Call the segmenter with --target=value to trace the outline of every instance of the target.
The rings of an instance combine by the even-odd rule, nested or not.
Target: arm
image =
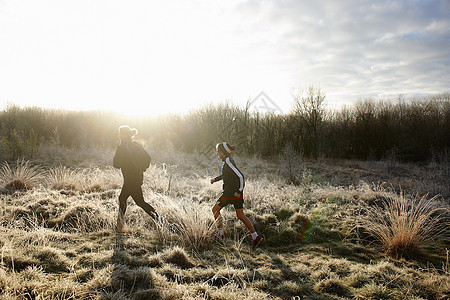
[[[230,169],[237,177],[239,181],[239,186],[238,190],[234,192],[235,197],[239,197],[243,194],[244,184],[244,177],[242,173],[235,167],[231,161],[227,158],[226,161],[226,163]]]
[[[113,167],[116,168],[120,169],[121,167],[120,159],[119,148],[117,148],[113,159]]]
[[[124,158],[123,148],[119,146],[120,147],[117,147],[115,155],[113,159],[113,167],[119,169],[123,167],[124,163],[123,164]]]
[[[219,176],[218,176],[210,180],[211,184],[213,184],[215,182],[219,181],[223,179],[223,176],[221,175]]]

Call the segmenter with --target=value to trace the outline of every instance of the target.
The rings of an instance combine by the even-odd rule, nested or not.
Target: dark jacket
[[[214,181],[218,181],[223,180],[223,195],[227,197],[234,197],[234,193],[238,193],[238,194],[242,195],[245,184],[244,176],[240,170],[236,167],[236,163],[234,161],[231,157],[227,157],[223,160],[222,169],[222,174],[214,179]]]
[[[133,158],[133,153],[136,153],[138,148],[143,148],[140,144],[134,141],[132,142],[129,141],[125,142],[125,141],[117,147],[115,155],[113,161],[113,166],[116,168],[121,169],[124,179],[124,184],[132,184],[143,185],[143,171],[138,169],[135,165]]]

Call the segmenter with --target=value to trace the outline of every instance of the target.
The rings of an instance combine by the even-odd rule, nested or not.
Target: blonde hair
[[[124,126],[120,126],[118,130],[120,135],[127,136],[125,137],[131,138],[137,135],[138,134],[138,130],[135,128],[131,128],[127,125],[122,125]]]

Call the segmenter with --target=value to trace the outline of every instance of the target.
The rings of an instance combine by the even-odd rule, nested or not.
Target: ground
[[[152,152],[153,162],[145,174],[144,197],[163,217],[155,222],[129,199],[125,230],[116,234],[117,200],[122,181],[120,171],[108,166],[111,152],[103,151],[95,166],[78,156],[64,167],[51,164],[43,158],[29,163],[28,171],[15,178],[15,184],[3,171],[0,218],[0,245],[2,249],[0,273],[0,293],[3,299],[448,299],[450,295],[449,265],[448,212],[450,193],[448,185],[448,166],[433,164],[404,164],[392,161],[374,162],[321,160],[307,161],[297,159],[294,163],[281,160],[235,157],[237,164],[246,176],[245,201],[244,211],[266,240],[260,248],[251,250],[249,235],[230,207],[224,208],[225,240],[216,240],[210,237],[215,228],[211,209],[221,189],[220,184],[211,185],[208,180],[218,174],[220,161],[199,155],[176,153],[172,151]],[[411,203],[418,199],[427,199],[438,209],[426,217],[440,217],[440,224],[446,225],[440,234],[426,233],[433,236],[414,250],[398,248],[398,256],[386,253],[383,243],[371,234],[364,217],[371,208],[382,207],[387,198],[400,200],[402,196]],[[10,166],[12,174],[17,166]]]

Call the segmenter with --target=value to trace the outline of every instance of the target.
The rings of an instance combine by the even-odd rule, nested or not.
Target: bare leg
[[[212,209],[213,214],[215,219],[216,220],[218,229],[223,229],[223,225],[222,218],[220,212],[220,210],[223,208],[217,204],[215,204]]]
[[[243,222],[246,227],[247,227],[250,232],[251,233],[255,232],[255,230],[251,222],[246,216],[243,211],[243,209],[235,209],[237,218]]]

